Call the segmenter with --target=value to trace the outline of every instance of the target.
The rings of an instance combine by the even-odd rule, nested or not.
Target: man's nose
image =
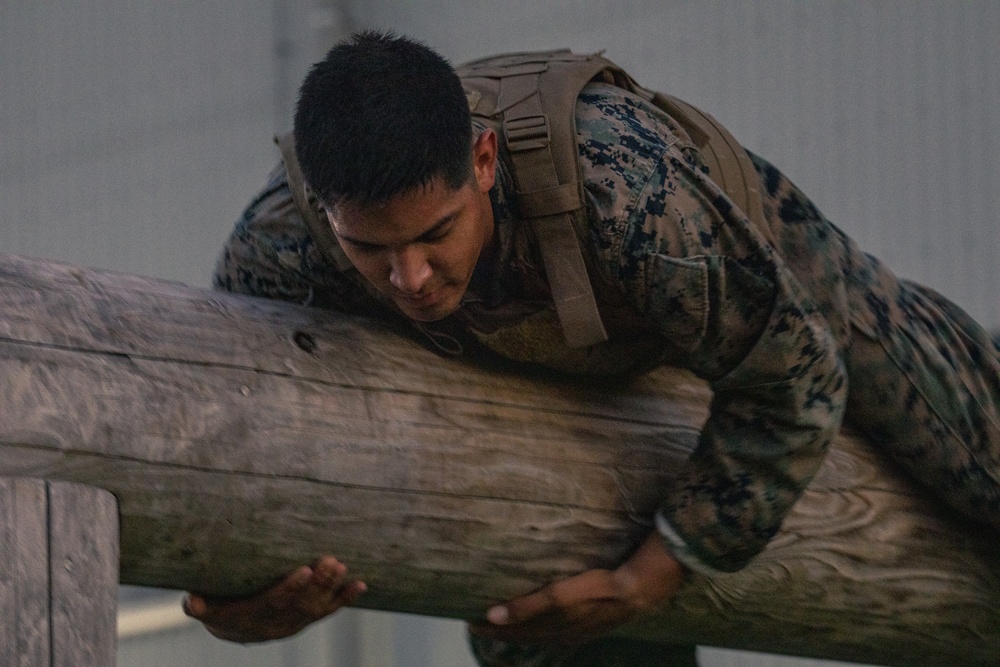
[[[390,282],[397,289],[404,293],[411,294],[419,293],[431,276],[432,270],[425,255],[419,248],[410,246],[390,254]]]

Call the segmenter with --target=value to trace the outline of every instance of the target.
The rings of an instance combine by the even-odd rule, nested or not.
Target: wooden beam
[[[118,553],[119,543],[117,505],[113,495],[104,490],[65,482],[0,477],[0,620],[0,664],[21,667],[76,667],[87,665],[114,667],[116,660],[116,616],[118,585]]]
[[[658,490],[691,448],[708,409],[709,390],[689,374],[666,369],[628,383],[575,382],[440,358],[379,324],[283,303],[212,293],[166,282],[2,255],[0,278],[0,475],[28,475],[84,482],[111,490],[121,501],[123,582],[226,594],[247,593],[322,553],[334,553],[370,584],[362,604],[376,608],[462,618],[474,618],[490,604],[583,569],[618,564],[649,530]],[[732,575],[693,578],[669,609],[622,632],[677,644],[694,643],[894,665],[995,665],[1000,659],[1000,548],[996,534],[953,517],[860,441],[845,432],[777,538],[751,567]]]

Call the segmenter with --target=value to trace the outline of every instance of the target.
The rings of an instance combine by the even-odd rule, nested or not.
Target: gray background
[[[848,2],[827,0],[688,1],[366,0],[203,0],[197,3],[0,0],[0,250],[206,285],[214,257],[242,207],[261,184],[276,158],[271,134],[287,127],[295,89],[307,66],[337,37],[360,27],[385,27],[422,39],[456,62],[495,52],[564,46],[583,51],[603,50],[644,84],[674,93],[713,112],[748,147],[773,161],[811,195],[826,215],[901,274],[941,290],[990,328],[1000,328],[996,291],[1000,281],[1000,228],[994,216],[1000,202],[1000,56],[1000,3],[990,0]],[[373,667],[470,666],[459,623],[368,612],[350,611],[292,641],[251,648],[228,646],[176,618],[176,601],[127,589],[122,617],[147,619],[121,635],[120,665],[322,665]],[[704,650],[703,665],[814,665],[822,663]]]

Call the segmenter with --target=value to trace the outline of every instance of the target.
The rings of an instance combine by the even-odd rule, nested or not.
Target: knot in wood
[[[317,348],[317,344],[313,336],[305,332],[297,331],[293,335],[293,341],[297,347],[309,354],[315,354]]]

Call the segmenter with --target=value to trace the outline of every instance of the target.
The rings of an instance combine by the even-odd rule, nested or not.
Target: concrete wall
[[[339,13],[315,0],[250,0],[237,4],[216,0],[193,3],[132,2],[125,0],[81,0],[53,3],[1,2],[0,12],[0,250],[173,279],[206,286],[219,247],[251,193],[262,184],[277,155],[269,142],[276,129],[288,126],[293,95],[306,68],[341,29]]]

